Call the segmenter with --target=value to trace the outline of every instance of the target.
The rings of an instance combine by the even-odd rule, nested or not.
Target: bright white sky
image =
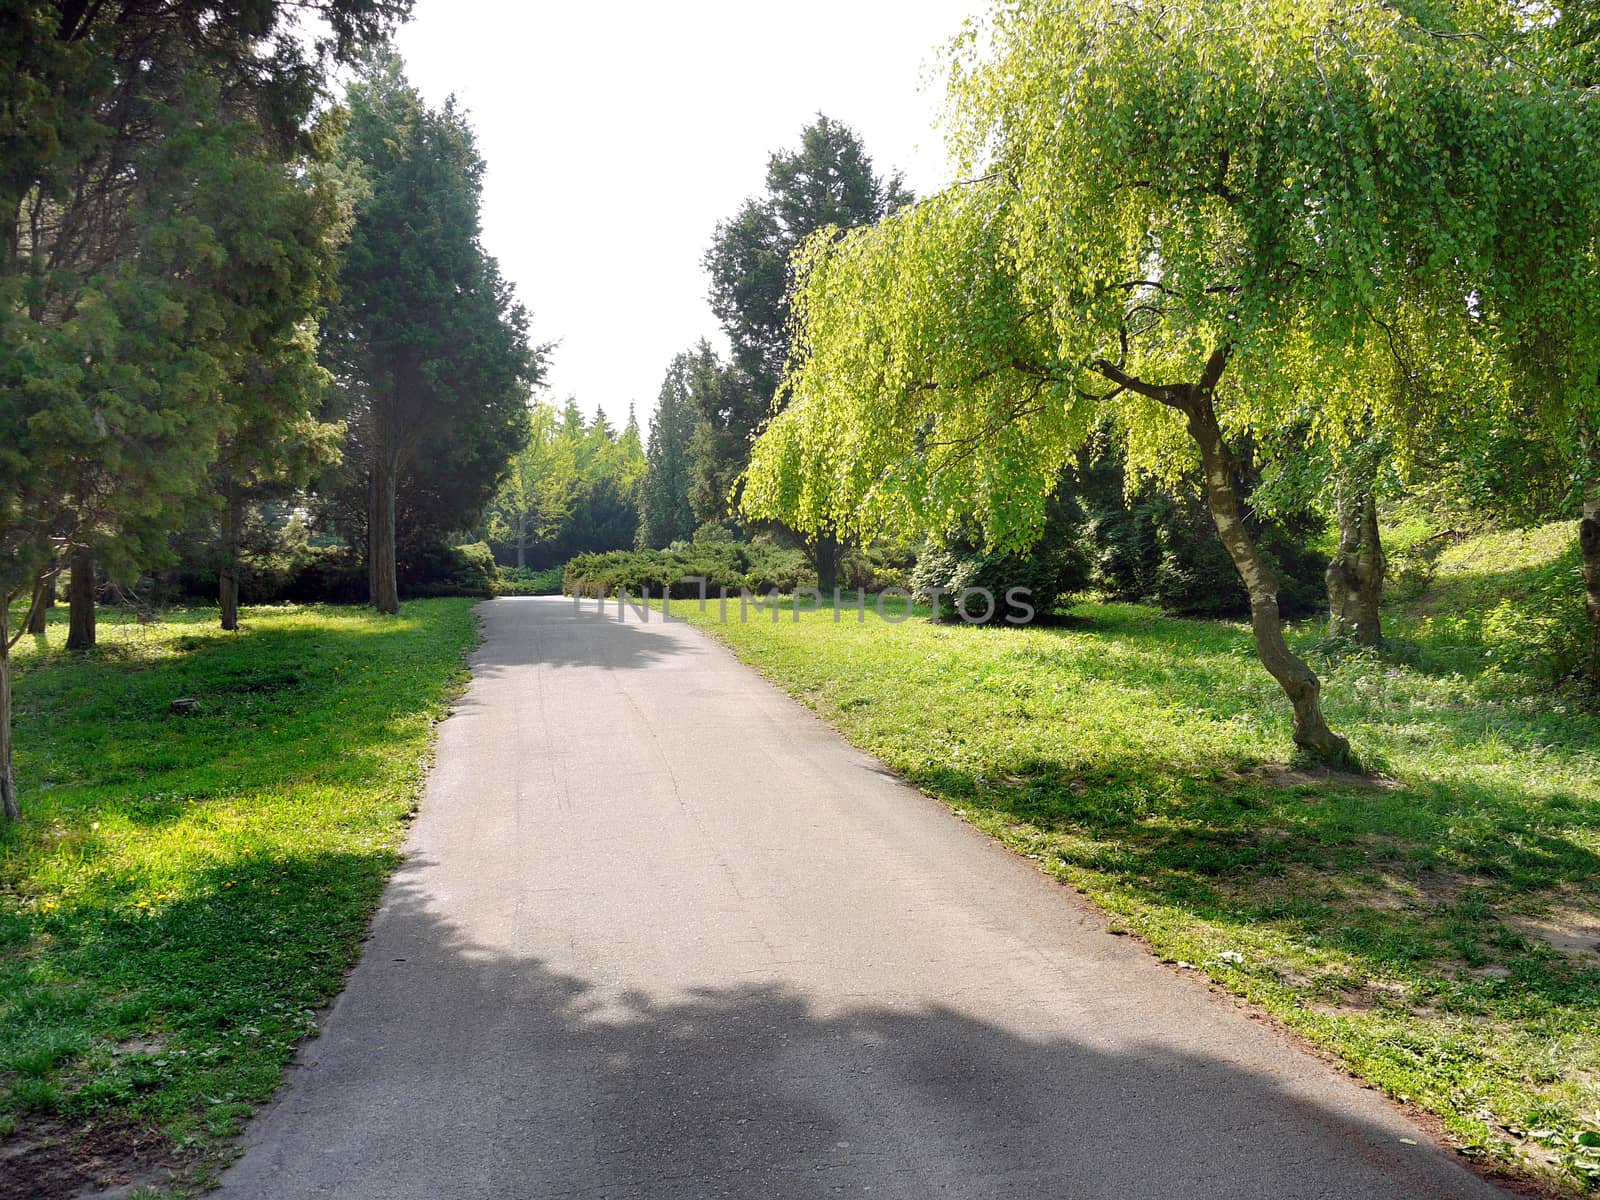
[[[412,80],[432,105],[454,92],[469,110],[488,169],[484,207],[485,243],[532,313],[535,341],[558,341],[547,376],[551,396],[575,395],[588,413],[600,404],[619,427],[632,400],[644,430],[670,357],[704,336],[726,346],[705,299],[707,282],[700,263],[716,223],[761,189],[768,154],[797,142],[799,132],[819,111],[855,127],[880,173],[899,168],[920,196],[949,181],[942,137],[932,125],[942,101],[942,80],[928,77],[945,42],[988,6],[981,0],[667,0],[595,3],[573,0],[418,0],[414,17],[396,39]]]

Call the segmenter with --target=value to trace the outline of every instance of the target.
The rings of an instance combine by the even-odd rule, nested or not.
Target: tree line
[[[409,14],[409,0],[105,0],[22,0],[0,24],[7,125],[0,151],[0,198],[7,228],[0,254],[0,748],[0,800],[7,819],[19,816],[11,753],[11,649],[29,627],[40,631],[60,573],[71,577],[69,645],[92,645],[97,581],[127,581],[211,547],[223,626],[237,627],[241,546],[254,513],[275,500],[310,516],[363,561],[367,600],[381,612],[397,611],[397,532],[441,538],[475,525],[530,430],[528,395],[541,376],[544,351],[529,342],[527,316],[478,236],[483,164],[466,117],[453,102],[431,109],[409,83],[385,38]],[[343,67],[355,80],[338,100],[329,81]],[[13,607],[22,600],[29,610],[13,630]]]

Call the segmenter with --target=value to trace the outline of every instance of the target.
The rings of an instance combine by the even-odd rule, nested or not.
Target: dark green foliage
[[[686,375],[689,399],[697,415],[690,448],[691,472],[690,505],[697,523],[736,524],[731,497],[738,477],[748,459],[751,437],[770,407],[770,396],[764,395],[753,378],[737,365],[723,363],[706,341],[702,340],[691,354]]]
[[[490,548],[482,541],[453,547],[436,548],[418,556],[400,560],[400,592],[405,597],[473,596],[486,598],[495,595],[498,581],[497,568]]]
[[[1195,481],[1187,481],[1171,492],[1150,481],[1138,485],[1131,498],[1125,495],[1125,468],[1114,444],[1100,444],[1081,458],[1074,484],[1085,514],[1083,537],[1093,583],[1114,599],[1155,603],[1170,613],[1206,617],[1248,617],[1249,598],[1226,549],[1216,537],[1215,525]],[[1325,608],[1324,558],[1307,545],[1321,530],[1321,519],[1307,508],[1266,521],[1249,509],[1248,496],[1253,479],[1247,475],[1244,483],[1248,527],[1280,580],[1279,608],[1286,617],[1304,616]]]
[[[769,403],[785,368],[789,342],[788,292],[792,279],[788,260],[802,241],[830,225],[845,229],[874,223],[912,200],[900,176],[878,177],[859,137],[850,127],[819,114],[818,119],[802,131],[799,148],[774,153],[768,160],[765,196],[748,199],[735,217],[719,224],[703,263],[712,280],[710,304],[732,343],[734,364],[748,376]]]
[[[529,439],[528,389],[541,376],[541,356],[527,344],[527,314],[480,241],[479,214],[484,167],[468,122],[452,101],[432,111],[407,81],[397,57],[378,57],[349,91],[350,125],[341,147],[343,164],[366,184],[340,274],[339,302],[329,312],[323,353],[348,405],[350,427],[343,480],[346,512],[365,512],[365,549],[374,567],[372,600],[382,609],[392,606],[401,550],[397,532],[407,530],[412,553],[441,545],[452,533],[476,527],[515,454]]]
[[[240,602],[250,604],[271,603],[285,598],[291,586],[320,557],[321,551],[310,544],[308,527],[299,514],[277,504],[258,504],[245,509],[240,535],[239,560]],[[174,537],[178,567],[159,582],[182,596],[198,600],[215,599],[223,549],[213,541],[201,541],[193,536],[193,531],[182,531]]]
[[[1017,589],[1016,600],[1036,610],[1037,617],[1047,618],[1067,596],[1085,589],[1090,581],[1089,562],[1078,537],[1082,519],[1074,498],[1062,492],[1051,500],[1048,523],[1039,541],[1026,553],[981,547],[972,540],[931,541],[920,554],[911,575],[911,587],[919,601],[931,602],[935,588],[941,591],[935,619],[980,624],[1016,624],[1026,613],[1007,598]],[[977,589],[992,598],[992,603],[981,594],[970,596],[963,606],[959,595],[967,589]]]
[[[672,360],[661,387],[656,410],[651,420],[645,472],[640,483],[638,548],[657,548],[692,536],[697,523],[691,500],[693,481],[693,445],[698,421],[690,385],[695,366],[695,355],[681,353]]]
[[[531,595],[559,595],[562,591],[564,568],[559,566],[534,570],[528,568],[498,567],[498,579],[495,585],[495,594],[502,596]]]

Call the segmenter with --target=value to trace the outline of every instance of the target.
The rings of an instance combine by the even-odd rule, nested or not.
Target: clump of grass
[[[1463,1152],[1558,1171],[1568,1187],[1588,1187],[1600,1118],[1600,956],[1569,953],[1525,931],[1528,914],[1600,909],[1600,717],[1533,671],[1497,663],[1475,640],[1488,599],[1532,621],[1550,601],[1533,582],[1561,573],[1569,545],[1558,528],[1524,562],[1458,545],[1417,607],[1387,614],[1404,655],[1320,653],[1319,628],[1291,631],[1324,676],[1327,714],[1377,774],[1364,776],[1295,769],[1287,704],[1257,662],[1246,626],[1172,619],[1137,605],[1080,604],[1065,627],[1021,630],[832,620],[828,612],[742,624],[673,605],[915,784],[1082,891],[1165,958],[1196,964],[1221,985],[1261,1005],[1392,1094],[1437,1114]]]
[[[272,1091],[296,1041],[313,1028],[313,1013],[338,990],[391,868],[420,787],[432,727],[463,675],[463,654],[475,635],[470,599],[414,601],[395,619],[357,609],[304,607],[246,610],[241,634],[220,631],[213,610],[176,611],[155,624],[103,622],[101,647],[83,656],[61,652],[64,624],[19,644],[16,727],[23,822],[0,831],[0,1126],[25,1130],[30,1120],[133,1120],[159,1129],[200,1164]],[[179,696],[199,700],[198,714],[175,715],[168,706]]]

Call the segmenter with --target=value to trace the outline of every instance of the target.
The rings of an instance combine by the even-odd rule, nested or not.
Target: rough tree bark
[[[221,628],[230,631],[238,630],[240,530],[242,505],[236,488],[230,483],[225,486],[226,495],[220,519],[221,529],[221,563],[219,569],[219,600]]]
[[[1387,563],[1382,546],[1374,496],[1370,490],[1353,490],[1340,496],[1338,504],[1339,546],[1325,573],[1330,609],[1330,634],[1337,636],[1350,636],[1363,645],[1375,646],[1381,643],[1381,603]]]
[[[16,792],[12,758],[12,667],[11,648],[12,640],[9,623],[10,595],[0,595],[0,811],[9,822],[20,818],[20,807]]]
[[[1347,765],[1351,760],[1349,742],[1327,725],[1320,706],[1320,680],[1313,670],[1290,650],[1283,634],[1277,600],[1279,581],[1260,553],[1246,527],[1237,484],[1234,458],[1220,429],[1214,406],[1214,391],[1229,361],[1229,350],[1225,345],[1212,353],[1198,384],[1157,385],[1130,375],[1115,364],[1099,359],[1093,369],[1119,386],[1167,405],[1184,415],[1189,433],[1201,453],[1207,503],[1220,537],[1248,592],[1257,656],[1285,693],[1293,707],[1293,741],[1311,756],[1333,765]]]
[[[30,634],[42,634],[46,632],[48,610],[54,605],[56,596],[55,576],[51,574],[39,580],[36,585],[32,604],[27,618],[26,631]]]
[[[1579,536],[1586,595],[1586,609],[1591,628],[1592,648],[1591,673],[1596,680],[1600,680],[1600,498],[1586,500],[1579,528]]]
[[[831,597],[838,581],[838,566],[841,555],[841,543],[832,533],[819,533],[812,546],[812,552],[818,578],[818,589],[822,596]]]
[[[386,451],[376,456],[370,484],[368,541],[369,559],[369,600],[379,613],[394,614],[399,612],[397,583],[395,511],[398,468],[397,455]]]
[[[92,648],[96,643],[96,594],[94,557],[88,550],[80,548],[73,551],[70,561],[71,574],[69,592],[69,629],[66,647],[71,650]]]

